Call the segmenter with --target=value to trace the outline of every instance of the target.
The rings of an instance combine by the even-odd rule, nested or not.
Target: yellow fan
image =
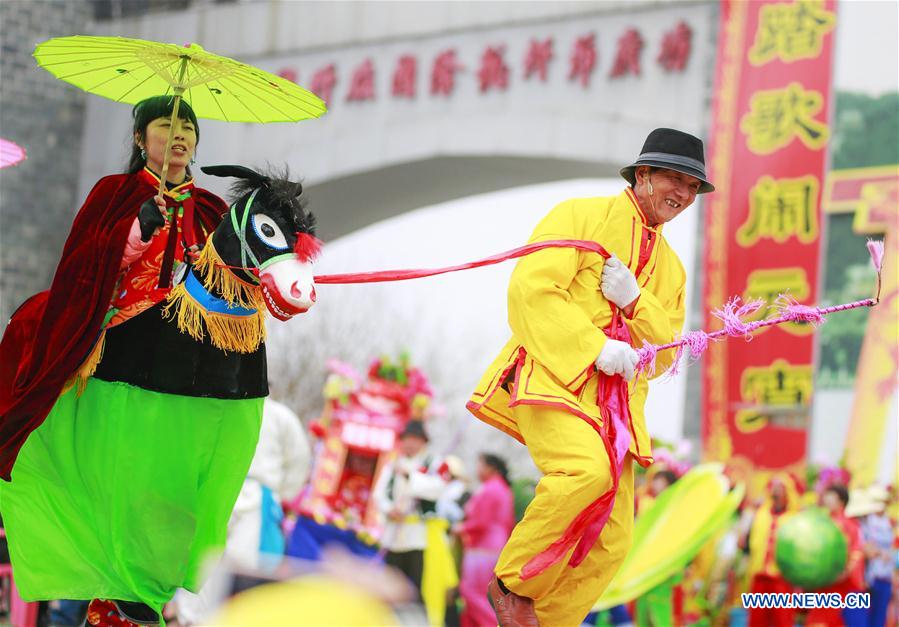
[[[728,524],[743,498],[745,488],[738,486],[732,490],[720,464],[705,464],[694,468],[661,494],[650,510],[636,519],[632,547],[616,575],[592,610],[599,611],[629,602],[660,584],[676,573],[681,572],[713,535]]]

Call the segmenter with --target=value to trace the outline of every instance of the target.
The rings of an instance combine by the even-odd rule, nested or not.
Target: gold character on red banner
[[[747,145],[752,152],[758,154],[769,154],[789,144],[797,136],[807,148],[817,150],[824,146],[829,136],[828,125],[813,119],[821,110],[823,105],[823,98],[820,92],[813,90],[806,91],[800,83],[792,82],[786,88],[771,90],[761,90],[753,94],[750,101],[750,111],[741,118],[740,128],[747,137]]]
[[[801,303],[805,302],[809,297],[811,289],[805,268],[799,267],[784,267],[771,269],[757,270],[749,273],[745,289],[742,296],[744,303],[760,299],[767,303],[767,307],[760,308],[753,316],[749,317],[747,321],[759,320],[769,315],[769,307],[773,306],[780,295],[785,294]],[[799,322],[791,322],[778,325],[779,329],[793,335],[803,336],[808,335],[814,331],[814,327],[810,324]],[[769,331],[772,327],[756,330],[756,335]]]
[[[767,425],[773,416],[778,416],[779,426],[790,426],[801,428],[807,416],[813,390],[812,368],[810,364],[793,365],[782,359],[778,359],[768,366],[746,368],[741,375],[740,391],[743,407],[735,413],[735,426],[740,432],[747,433],[758,431]]]
[[[748,54],[749,61],[755,66],[763,65],[776,57],[785,62],[814,58],[820,56],[824,36],[834,29],[836,19],[834,13],[825,9],[822,0],[800,0],[793,3],[767,4],[761,7],[759,13],[759,23],[754,42]]]
[[[794,236],[802,243],[807,244],[816,241],[819,232],[817,213],[820,182],[813,174],[797,178],[775,179],[769,176],[762,176],[749,192],[749,216],[736,232],[736,242],[743,247],[750,247],[762,239],[769,238],[778,243],[783,243]]]

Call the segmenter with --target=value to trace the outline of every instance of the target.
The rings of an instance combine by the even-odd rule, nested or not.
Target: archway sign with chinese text
[[[552,73],[564,73],[566,80],[587,89],[593,81],[642,76],[642,63],[653,63],[668,73],[683,73],[693,52],[693,29],[682,19],[675,22],[656,41],[648,40],[638,28],[630,26],[617,33],[613,55],[604,66],[600,58],[597,32],[588,28],[582,33],[567,37],[559,37],[548,34],[530,38],[523,53],[516,55],[503,41],[482,45],[475,68],[463,64],[458,47],[448,44],[431,57],[410,52],[399,54],[389,67],[379,67],[373,56],[366,56],[350,67],[341,67],[333,62],[326,62],[310,71],[309,79],[310,89],[329,104],[356,103],[386,98],[412,100],[423,97],[449,98],[454,95],[460,81],[474,81],[480,94],[508,91],[512,78],[546,84]],[[284,64],[276,71],[279,76],[295,83],[301,78],[299,69],[293,64]],[[378,72],[385,72],[390,76],[388,92],[379,92],[376,79]]]
[[[821,202],[830,134],[832,51],[836,23],[835,0],[799,0],[792,2],[722,0],[719,34],[714,116],[710,156],[712,176],[720,191],[710,196],[706,212],[705,289],[706,312],[736,293],[746,301],[762,299],[770,304],[785,292],[804,305],[817,303],[821,236]],[[785,470],[801,473],[805,464],[813,388],[814,328],[798,322],[770,328],[748,343],[718,343],[711,347],[703,368],[703,451],[705,459],[729,461],[737,474],[749,480],[751,492],[762,488],[770,471]],[[720,328],[720,322],[707,313],[705,328]],[[763,306],[756,314],[760,319],[769,313]]]

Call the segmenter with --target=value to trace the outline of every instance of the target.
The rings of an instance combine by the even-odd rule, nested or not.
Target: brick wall
[[[49,0],[3,0],[0,5],[0,136],[26,148],[28,159],[16,166],[0,170],[0,329],[4,328],[11,313],[28,296],[49,286],[73,217],[82,199],[76,197],[79,172],[79,161],[86,94],[40,69],[31,55],[36,44],[51,37],[85,33],[92,6],[85,1]]]

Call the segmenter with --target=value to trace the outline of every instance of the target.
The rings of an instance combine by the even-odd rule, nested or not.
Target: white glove
[[[625,342],[611,339],[607,339],[595,363],[597,368],[608,375],[620,374],[628,381],[632,380],[635,375],[635,368],[639,360],[639,355],[630,345]]]
[[[601,280],[601,290],[605,298],[621,308],[625,308],[640,296],[640,289],[634,276],[628,267],[624,264],[613,254],[604,264]]]

